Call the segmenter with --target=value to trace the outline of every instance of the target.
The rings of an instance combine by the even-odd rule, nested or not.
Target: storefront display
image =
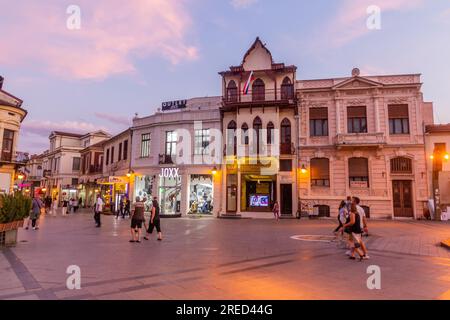
[[[213,181],[211,175],[190,175],[190,185],[189,190],[190,194],[189,199],[189,214],[211,214],[213,209]]]
[[[153,176],[149,176],[146,175],[142,176],[136,176],[135,179],[135,196],[139,196],[142,201],[145,198],[150,200],[151,199],[155,196],[154,191],[156,189],[155,182],[155,177]]]
[[[159,197],[161,212],[162,215],[174,215],[181,214],[181,179],[180,175],[175,177],[160,177]]]

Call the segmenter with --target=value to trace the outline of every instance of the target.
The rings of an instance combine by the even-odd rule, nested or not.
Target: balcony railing
[[[294,143],[285,143],[279,145],[279,154],[276,150],[277,146],[275,145],[264,145],[260,146],[259,151],[256,147],[249,145],[245,145],[244,154],[247,156],[253,156],[257,155],[262,156],[272,156],[281,154],[282,155],[294,155],[296,150],[295,149]],[[237,146],[232,147],[228,145],[224,145],[223,152],[223,156],[233,156],[237,155]],[[242,145],[239,147],[242,148]]]
[[[288,88],[274,89],[267,89],[267,88],[263,91],[258,91],[252,92],[251,90],[246,94],[237,90],[227,89],[223,97],[223,101],[225,104],[246,103],[259,103],[267,101],[270,102],[277,101],[287,103],[293,103],[295,98],[295,93],[293,87],[286,87]]]
[[[335,138],[335,144],[340,147],[347,146],[380,146],[386,144],[386,137],[384,133],[380,132],[381,133],[354,133],[338,134]]]
[[[82,170],[84,174],[91,174],[102,173],[103,171],[103,166],[101,165],[89,165],[87,169],[83,170]]]
[[[175,155],[159,154],[159,164],[175,164]]]

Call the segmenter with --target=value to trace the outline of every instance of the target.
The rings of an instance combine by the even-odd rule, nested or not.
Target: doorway
[[[280,193],[281,197],[280,201],[281,211],[281,215],[292,215],[292,185],[290,184],[280,184]]]
[[[392,180],[393,188],[393,199],[394,213],[394,217],[402,217],[413,218],[414,216],[413,212],[412,193],[412,182],[408,180]]]

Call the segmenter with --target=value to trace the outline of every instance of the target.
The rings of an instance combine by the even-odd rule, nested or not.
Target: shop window
[[[238,90],[236,84],[234,80],[232,80],[228,83],[226,97],[228,102],[237,102],[238,100]]]
[[[357,106],[353,107],[353,106],[347,108],[347,121],[348,133],[366,133],[368,132],[367,127],[367,120],[366,107],[364,106]]]
[[[330,207],[327,205],[315,205],[313,208],[317,213],[319,217],[330,217]]]
[[[155,191],[156,189],[154,185],[155,183],[154,179],[155,180],[153,176],[143,175],[145,176],[136,176],[135,179],[135,195],[140,197],[141,201],[142,200],[146,197],[147,201],[151,201],[153,197],[154,195],[155,197]]]
[[[291,81],[288,77],[285,77],[282,83],[281,88],[281,98],[282,100],[286,100],[293,99],[294,97],[294,87]]]
[[[391,159],[390,163],[391,167],[391,173],[396,174],[411,174],[412,172],[412,160],[408,158],[402,157],[397,157],[399,158],[395,158]]]
[[[322,187],[328,187],[330,186],[329,163],[329,159],[325,158],[314,158],[310,160],[311,178],[311,186]]]
[[[283,172],[291,172],[292,170],[292,160],[288,159],[280,159],[280,171]]]
[[[368,158],[350,158],[348,161],[349,179],[349,183],[350,187],[363,188],[369,188],[369,179],[368,162]]]
[[[265,99],[265,86],[264,82],[260,79],[259,78],[255,80],[252,85],[252,101],[264,101]]]
[[[389,130],[391,135],[400,134],[409,134],[409,120],[408,105],[388,105],[389,126]]]
[[[309,110],[310,128],[310,135],[311,137],[320,136],[328,136],[328,108],[312,108]]]
[[[144,158],[149,157],[150,155],[150,147],[151,135],[150,133],[146,133],[141,135],[141,157]]]
[[[162,214],[169,215],[179,214],[181,209],[180,210],[181,200],[181,177],[180,176],[176,177],[160,177],[159,197]]]
[[[194,154],[197,155],[205,155],[209,154],[210,134],[210,130],[208,129],[199,129],[194,131]]]
[[[189,208],[189,213],[196,214],[196,213],[207,214],[211,214],[213,210],[213,183],[211,175],[190,175],[190,185]]]

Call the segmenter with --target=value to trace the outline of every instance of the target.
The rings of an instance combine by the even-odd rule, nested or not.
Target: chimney
[[[4,78],[1,76],[0,77],[0,91],[2,89],[3,83]]]

